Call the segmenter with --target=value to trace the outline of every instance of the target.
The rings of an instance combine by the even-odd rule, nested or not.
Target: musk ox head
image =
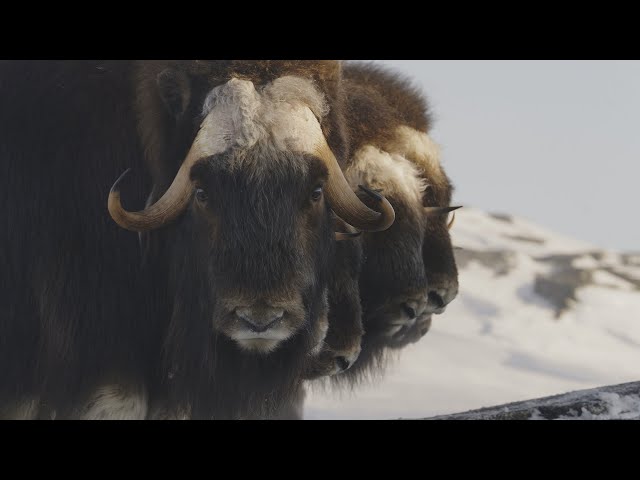
[[[383,371],[387,351],[393,352],[418,341],[429,331],[433,314],[444,313],[447,304],[456,296],[458,288],[457,273],[449,232],[454,220],[447,222],[447,214],[457,207],[440,207],[449,205],[453,188],[439,161],[439,148],[425,133],[406,127],[400,127],[383,148],[367,145],[357,150],[346,171],[346,175],[352,185],[363,185],[384,193],[396,212],[395,222],[388,230],[372,235],[364,234],[359,242],[342,242],[339,246],[335,271],[331,284],[338,287],[330,292],[329,330],[323,351],[310,366],[307,378],[312,379],[339,374],[331,380],[336,385],[353,384],[366,377]],[[372,197],[362,195],[363,203],[372,202]],[[362,299],[362,313],[359,302],[354,305],[353,298]],[[354,261],[362,262],[356,268]]]
[[[458,207],[449,207],[452,193],[452,185],[439,162],[439,148],[426,133],[401,125],[383,147],[365,145],[356,152],[346,174],[352,185],[361,184],[384,193],[396,211],[396,220],[389,229],[377,235],[363,234],[364,261],[360,281],[365,323],[379,330],[384,327],[387,335],[401,341],[408,332],[427,332],[423,326],[430,322],[430,315],[443,313],[448,303],[454,299],[458,290],[457,270],[449,233],[448,213]],[[370,203],[369,199],[362,197],[364,203]],[[422,327],[414,330],[414,324]]]
[[[154,264],[165,268],[169,320],[165,328],[163,362],[173,407],[187,405],[194,418],[242,418],[270,415],[269,409],[278,408],[295,389],[310,357],[320,349],[327,330],[328,289],[336,239],[346,237],[333,231],[333,214],[362,231],[382,231],[394,222],[394,211],[387,200],[376,198],[372,208],[366,207],[349,186],[335,157],[346,153],[340,125],[338,73],[329,79],[313,70],[314,62],[213,62],[185,68],[173,67],[144,71],[138,89],[139,128],[154,186],[144,211],[128,212],[121,206],[118,180],[111,190],[108,205],[112,218],[123,228],[141,233],[148,251],[154,251]]]
[[[439,161],[439,148],[425,133],[406,127],[400,127],[383,148],[367,145],[356,151],[345,173],[351,185],[365,185],[371,189],[383,192],[394,208],[396,215],[395,223],[387,230],[371,235],[364,233],[358,241],[362,247],[362,262],[360,267],[352,270],[356,275],[344,276],[351,269],[343,268],[342,282],[358,292],[362,303],[362,322],[364,334],[347,310],[341,307],[350,303],[343,297],[335,310],[330,312],[329,333],[336,330],[340,335],[328,335],[325,342],[324,356],[319,356],[310,369],[309,378],[314,380],[330,374],[329,384],[337,388],[352,387],[383,375],[389,358],[407,346],[420,340],[431,328],[433,314],[444,313],[447,304],[456,297],[458,289],[457,270],[449,233],[453,220],[447,221],[448,212],[457,207],[449,207],[453,188]],[[348,370],[332,367],[334,345],[357,345],[359,354]],[[356,242],[343,242],[340,247],[354,249]],[[362,194],[361,200],[367,204],[372,200]],[[351,252],[346,258],[360,258]]]
[[[174,152],[189,138],[184,159],[169,186],[157,181],[146,209],[140,212],[128,212],[121,206],[117,181],[110,194],[108,207],[112,217],[121,227],[140,232],[163,229],[170,235],[166,261],[171,265],[172,290],[181,292],[174,303],[174,310],[202,314],[204,318],[189,321],[208,321],[220,342],[231,342],[242,352],[260,355],[275,352],[286,344],[300,345],[299,351],[311,349],[321,341],[326,331],[328,277],[335,240],[331,225],[330,209],[350,224],[363,231],[385,230],[394,220],[394,210],[385,199],[375,199],[373,210],[364,205],[348,186],[323,130],[330,108],[327,98],[312,79],[288,75],[263,83],[234,76],[214,86],[187,78],[162,72],[158,77],[161,98],[174,119],[165,130],[165,149]],[[184,302],[196,303],[185,310]]]
[[[330,273],[328,329],[326,337],[320,347],[320,351],[310,359],[304,377],[310,380],[326,376],[331,376],[345,371],[353,365],[359,356],[361,348],[361,340],[364,333],[362,321],[362,313],[359,290],[359,281],[362,262],[362,246],[360,241],[344,241],[336,244],[334,260]],[[337,217],[335,229],[344,232],[348,232],[352,229]]]

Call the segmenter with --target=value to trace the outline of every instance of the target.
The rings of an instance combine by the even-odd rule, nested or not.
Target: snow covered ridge
[[[425,420],[610,420],[614,419],[621,420],[633,419],[640,420],[640,382],[633,382],[620,385],[604,387],[574,392],[538,399],[514,403],[457,414],[428,418]]]
[[[501,214],[487,214],[475,209],[469,209],[460,215],[459,229],[453,232],[454,243],[461,248],[456,255],[459,267],[463,269],[470,263],[474,261],[494,271],[495,275],[507,275],[513,270],[521,267],[525,256],[534,265],[533,293],[551,303],[558,317],[576,302],[578,289],[592,285],[627,291],[640,291],[640,254],[618,253],[600,250],[592,245],[574,240],[552,233],[525,221]]]
[[[517,217],[485,213],[477,209],[466,207],[457,211],[456,223],[451,232],[459,269],[460,293],[443,314],[433,317],[430,331],[419,341],[406,347],[388,365],[381,379],[348,392],[312,388],[305,407],[305,418],[422,418],[470,410],[578,390],[640,380],[640,253],[626,253],[603,250],[591,244],[566,237]]]

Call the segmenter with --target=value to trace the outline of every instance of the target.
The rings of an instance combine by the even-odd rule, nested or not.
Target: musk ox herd
[[[452,186],[439,161],[439,147],[430,139],[431,117],[425,98],[402,75],[370,64],[329,61],[6,61],[0,62],[0,216],[0,419],[300,419],[307,383],[325,381],[352,387],[383,364],[384,351],[400,348],[421,338],[429,329],[432,315],[442,313],[458,292],[457,273],[449,232]]]

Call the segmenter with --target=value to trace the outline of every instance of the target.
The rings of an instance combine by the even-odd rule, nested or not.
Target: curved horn
[[[352,240],[361,236],[362,232],[355,229],[347,223],[342,219],[338,217],[334,211],[332,211],[332,216],[334,224],[334,233],[336,241]]]
[[[139,232],[152,230],[168,224],[177,218],[186,208],[193,192],[193,188],[190,178],[190,169],[196,161],[207,156],[213,155],[215,148],[206,134],[209,129],[204,127],[211,126],[212,122],[207,122],[208,118],[203,122],[197,136],[170,187],[158,201],[144,210],[136,212],[129,212],[122,207],[118,185],[129,170],[125,171],[113,185],[110,191],[108,201],[108,209],[111,216],[118,225],[128,230]]]
[[[455,213],[454,211],[451,219],[447,226],[448,230],[451,230],[455,222]]]
[[[455,220],[455,210],[463,207],[460,206],[453,207],[424,207],[424,211],[427,216],[433,216],[445,214],[449,214],[450,212],[454,212],[452,217],[450,221],[449,221],[447,225],[447,229],[449,230],[453,227]]]
[[[378,203],[381,213],[373,210],[366,206],[351,189],[334,155],[322,135],[322,143],[317,147],[315,152],[328,168],[328,180],[325,186],[325,191],[331,207],[338,216],[359,230],[372,232],[385,230],[391,226],[395,219],[395,213],[393,207],[382,195],[360,186],[360,188],[364,191]]]
[[[336,241],[340,241],[349,240],[356,238],[360,236],[362,232],[340,232],[336,231],[335,233],[334,231]]]

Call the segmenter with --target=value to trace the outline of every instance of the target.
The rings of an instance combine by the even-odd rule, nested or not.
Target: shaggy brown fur
[[[123,195],[126,202],[134,208],[142,208],[150,183],[144,171],[131,94],[131,63],[127,61],[4,61],[0,63],[0,161],[3,173],[0,177],[0,215],[5,223],[0,232],[0,404],[9,405],[28,399],[58,412],[58,419],[70,413],[76,401],[116,372],[122,383],[140,383],[148,370],[147,345],[147,320],[144,303],[148,281],[139,268],[140,257],[137,237],[118,228],[109,218],[106,201],[112,179],[129,166],[135,170]]]
[[[423,206],[446,206],[450,204],[453,187],[437,159],[420,158],[419,149],[431,145],[426,137],[432,125],[431,113],[426,99],[412,83],[396,73],[381,67],[359,63],[343,65],[343,85],[347,100],[345,112],[349,136],[351,155],[344,168],[347,175],[359,160],[369,167],[369,176],[346,175],[355,191],[359,182],[372,181],[367,186],[380,189],[396,210],[396,221],[389,230],[372,235],[363,233],[362,240],[364,258],[359,283],[365,333],[362,339],[362,351],[354,366],[343,374],[331,378],[334,384],[341,385],[345,382],[353,384],[382,372],[387,349],[396,350],[420,339],[429,329],[432,314],[444,311],[442,303],[450,301],[457,292],[457,270],[445,217],[426,217]],[[429,188],[415,196],[410,195],[414,185],[428,184]],[[391,184],[389,178],[399,172],[407,176]],[[407,305],[415,310],[416,320],[408,319]],[[409,178],[414,170],[419,178]],[[379,157],[389,163],[376,163]],[[370,201],[363,195],[363,201]]]
[[[193,234],[202,228],[191,207],[176,224],[139,236],[121,229],[110,219],[105,205],[110,186],[122,171],[132,166],[133,173],[122,186],[123,204],[136,211],[157,200],[170,185],[196,133],[205,95],[234,75],[262,85],[282,75],[299,75],[313,80],[332,106],[321,126],[336,157],[343,164],[348,152],[343,116],[340,63],[327,61],[31,61],[0,63],[0,122],[2,138],[0,157],[5,174],[0,177],[1,215],[9,227],[0,230],[0,412],[33,417],[40,411],[57,418],[74,417],[78,411],[93,413],[81,403],[100,394],[100,416],[108,416],[103,405],[118,403],[118,416],[142,415],[144,398],[160,395],[178,404],[187,397],[194,417],[246,417],[267,414],[289,395],[296,395],[302,361],[312,346],[301,340],[266,361],[243,355],[227,338],[212,338],[208,314],[213,293],[204,264],[205,238]],[[303,297],[309,318],[309,336],[314,336],[316,317],[322,317],[333,246],[329,208],[319,217],[314,239],[307,245],[314,253],[314,284]],[[237,258],[240,270],[254,263],[262,270],[246,281],[259,283],[278,267],[277,256],[263,256],[259,264],[251,255]],[[260,244],[250,237],[255,226],[242,213],[246,205],[238,205],[238,222],[247,222],[244,236],[233,246],[258,245],[265,250],[289,233],[270,231],[269,243]],[[292,204],[262,218],[293,223]],[[207,182],[245,182],[246,177],[220,177],[204,171]],[[278,194],[266,178],[263,192],[276,199]],[[306,184],[279,176],[277,180],[302,189]],[[224,193],[228,202],[237,192],[228,187]]]
[[[392,202],[396,211],[396,223],[388,230],[378,235],[363,234],[366,260],[363,269],[363,277],[371,278],[373,282],[390,281],[410,282],[407,270],[381,271],[374,275],[367,275],[367,262],[386,255],[398,254],[411,257],[412,262],[425,272],[429,291],[441,288],[454,288],[453,284],[457,284],[457,272],[445,216],[427,218],[421,210],[422,206],[449,206],[454,188],[439,163],[438,157],[428,164],[417,157],[413,147],[405,145],[414,138],[408,139],[405,133],[415,131],[415,138],[427,135],[432,124],[431,115],[426,99],[410,82],[393,72],[376,66],[359,64],[350,64],[344,67],[344,87],[348,100],[346,112],[352,158],[365,146],[370,145],[384,152],[404,158],[414,165],[422,181],[428,185],[418,203],[396,192],[381,192],[394,198]],[[404,227],[409,216],[413,224],[424,225],[422,241],[418,241],[420,234],[408,235]],[[386,179],[374,179],[384,187]],[[375,245],[385,245],[384,249],[369,248]],[[394,243],[389,242],[390,237],[394,239]]]
[[[359,283],[362,259],[362,242],[345,240],[337,243],[334,265],[332,269],[329,284],[329,327],[321,352],[313,357],[304,375],[307,380],[316,379],[329,375],[334,375],[351,367],[358,357],[361,347],[361,339],[364,332],[362,321],[362,311],[360,301]],[[335,221],[336,231],[348,231],[347,225],[341,220],[336,217]]]

